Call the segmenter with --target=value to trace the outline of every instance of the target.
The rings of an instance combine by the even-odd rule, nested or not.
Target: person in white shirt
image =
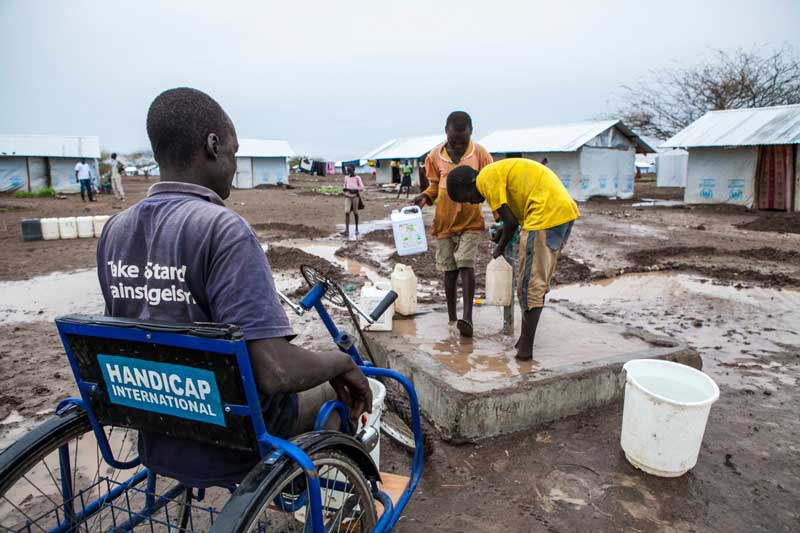
[[[115,196],[118,200],[125,201],[125,193],[122,184],[122,176],[121,171],[124,171],[124,166],[117,159],[117,154],[112,152],[111,157],[112,160],[111,165],[111,182],[113,191]]]
[[[92,175],[90,166],[86,163],[85,159],[81,159],[79,163],[76,164],[75,169],[75,175],[76,179],[80,184],[80,192],[82,201],[86,201],[84,194],[85,190],[88,194],[88,198],[90,202],[94,202],[93,190],[91,182]]]

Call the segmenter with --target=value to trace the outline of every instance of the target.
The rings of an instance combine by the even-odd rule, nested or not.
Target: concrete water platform
[[[446,312],[440,309],[411,318],[395,316],[393,332],[368,332],[371,347],[379,363],[397,370],[411,378],[416,388],[424,414],[440,431],[444,440],[473,442],[485,438],[529,429],[543,423],[576,414],[620,400],[624,389],[623,364],[630,359],[645,358],[669,359],[700,368],[702,363],[696,352],[677,340],[651,334],[642,330],[603,323],[602,318],[575,307],[556,304],[546,306],[537,332],[533,362],[519,362],[513,357],[515,337],[502,335],[502,308],[481,307],[475,308],[475,337],[462,338],[455,327],[448,325]]]

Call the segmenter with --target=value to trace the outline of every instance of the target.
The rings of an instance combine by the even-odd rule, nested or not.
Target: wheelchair
[[[337,401],[326,401],[317,415],[315,430],[285,441],[267,433],[245,341],[237,326],[214,324],[170,324],[83,315],[61,316],[55,320],[81,397],[61,400],[53,417],[20,438],[0,454],[0,531],[57,532],[99,531],[234,532],[288,531],[319,532],[382,532],[392,530],[416,488],[422,473],[424,454],[418,403],[414,387],[402,374],[363,362],[351,336],[336,327],[322,300],[355,310],[369,321],[376,321],[398,296],[392,292],[370,315],[355,307],[335,281],[306,265],[300,269],[311,288],[297,305],[281,294],[296,312],[316,311],[339,349],[349,354],[369,379],[395,380],[407,394],[415,445],[409,477],[381,473],[369,453],[381,437],[362,415],[361,428],[349,428],[347,406]],[[234,452],[250,452],[261,457],[238,484],[195,488],[156,474],[143,465],[137,450],[138,430],[219,446]],[[340,431],[322,430],[333,411],[340,415]]]

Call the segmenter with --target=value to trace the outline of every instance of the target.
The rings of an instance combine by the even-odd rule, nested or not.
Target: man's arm
[[[218,242],[230,244],[220,246],[211,262],[206,289],[212,321],[239,325],[245,336],[259,390],[267,394],[303,391],[329,381],[336,391],[340,400],[349,405],[354,418],[371,408],[371,392],[366,378],[346,354],[338,351],[316,353],[290,344],[286,338],[292,336],[292,328],[279,300],[267,259],[260,244],[243,219],[231,212],[217,222],[221,226],[226,226],[215,237]]]
[[[497,258],[502,255],[507,245],[513,237],[519,225],[516,219],[507,204],[503,204],[497,211],[500,219],[503,223],[502,233],[496,245],[493,250],[492,258]]]
[[[372,396],[368,381],[349,356],[341,351],[314,352],[291,344],[285,337],[248,341],[247,346],[258,390],[270,394],[299,392],[310,389],[326,382],[330,382],[340,399],[350,407],[351,415],[355,420],[362,412],[371,412]]]

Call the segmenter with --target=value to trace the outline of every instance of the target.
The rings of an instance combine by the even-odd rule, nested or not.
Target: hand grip
[[[377,321],[395,301],[399,295],[394,291],[390,290],[384,298],[370,314],[370,318],[374,321]]]

